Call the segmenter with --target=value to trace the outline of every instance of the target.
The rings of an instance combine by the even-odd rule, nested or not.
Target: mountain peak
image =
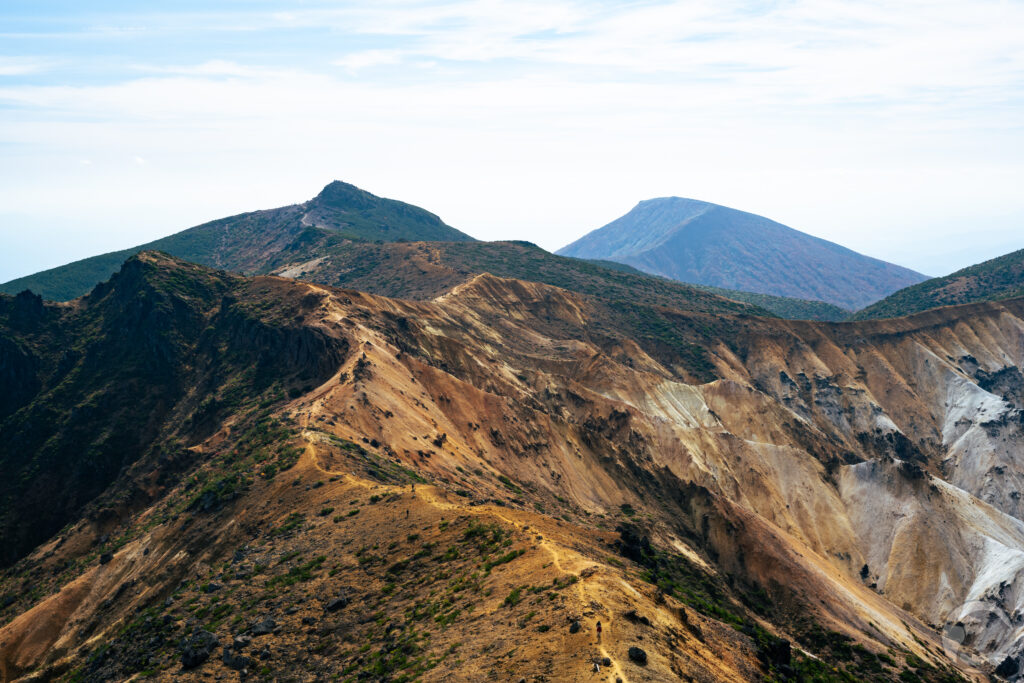
[[[308,210],[302,219],[306,224],[347,234],[360,239],[390,241],[404,240],[413,241],[473,241],[473,238],[447,225],[436,215],[418,207],[400,201],[378,197],[351,184],[336,180],[330,183],[313,199],[305,205]]]
[[[354,185],[338,180],[333,180],[323,188],[319,194],[308,203],[323,206],[353,208],[360,206],[367,207],[372,205],[374,200],[378,198]]]
[[[657,204],[687,204],[712,205],[712,203],[700,200],[672,195],[673,196],[656,197],[640,200],[636,206],[645,206]]]

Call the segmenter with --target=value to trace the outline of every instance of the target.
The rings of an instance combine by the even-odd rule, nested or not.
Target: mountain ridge
[[[303,203],[277,208],[243,213],[205,223],[145,244],[84,259],[0,284],[0,291],[13,294],[26,288],[50,300],[69,300],[83,295],[118,269],[123,261],[132,255],[147,250],[162,251],[204,265],[250,273],[258,273],[290,251],[301,250],[304,244],[320,235],[307,230],[321,229],[340,237],[353,237],[369,241],[378,240],[445,239],[453,241],[474,241],[471,237],[445,224],[435,215],[421,208],[396,200],[380,198],[342,181],[331,181],[316,197]]]
[[[273,272],[339,286],[350,286],[395,297],[434,297],[454,285],[457,279],[488,270],[502,276],[537,280],[590,293],[606,288],[625,300],[636,294],[625,290],[627,286],[655,296],[671,307],[686,309],[712,307],[707,293],[749,305],[749,312],[815,319],[839,319],[847,316],[843,310],[822,303],[699,286],[691,287],[647,275],[626,265],[607,261],[596,265],[551,254],[525,242],[481,242],[468,238],[450,241],[463,234],[446,227],[434,214],[401,202],[380,199],[348,184],[334,181],[315,198],[303,204],[243,214],[210,222],[140,247],[97,256],[0,285],[0,290],[13,294],[28,288],[48,298],[72,298],[83,294],[116,270],[121,261],[142,249],[156,248],[197,263],[249,274]],[[717,303],[719,310],[739,310],[735,304]],[[403,262],[411,257],[419,270]],[[407,247],[413,241],[421,247]],[[630,272],[625,276],[611,271]]]
[[[956,454],[948,466],[932,432],[942,426],[944,383],[978,380],[1020,349],[1010,337],[978,334],[1002,316],[1024,317],[1021,299],[940,310],[909,319],[833,324],[650,308],[671,338],[705,348],[712,381],[696,382],[688,346],[669,346],[641,334],[650,324],[595,298],[545,285],[481,274],[431,301],[406,301],[277,277],[228,275],[157,254],[143,254],[125,267],[125,276],[68,306],[0,296],[0,338],[29,341],[39,362],[21,365],[42,384],[27,401],[50,406],[64,344],[46,330],[71,332],[93,314],[111,317],[87,343],[161,350],[167,337],[187,349],[242,344],[271,363],[295,361],[294,369],[272,365],[267,394],[238,383],[253,357],[204,361],[208,402],[187,397],[166,415],[179,440],[159,439],[171,451],[134,448],[135,460],[83,514],[0,575],[0,677],[74,675],[86,680],[119,679],[143,672],[192,678],[244,669],[274,676],[301,669],[326,677],[392,674],[466,680],[537,675],[560,681],[591,674],[595,655],[605,671],[632,680],[690,675],[698,680],[957,680],[950,661],[931,623],[945,624],[949,600],[968,598],[971,584],[992,591],[1005,579],[979,557],[959,558],[954,548],[995,538],[1024,547],[1024,524],[1012,496],[1017,468],[978,478]],[[1020,430],[1016,420],[983,413],[957,413],[947,421],[996,443]],[[151,393],[145,384],[64,385],[67,398],[102,405],[111,389]],[[915,514],[896,518],[908,543],[888,545],[871,513],[881,502]],[[279,334],[333,339],[340,353],[283,354]],[[122,338],[149,309],[169,313],[152,343]],[[935,546],[924,566],[908,552],[933,536],[934,523],[958,543]],[[103,438],[107,424],[94,418],[75,437],[80,448]],[[941,574],[965,577],[946,598],[932,589]],[[916,394],[906,387],[920,373],[921,355],[936,364]],[[960,345],[973,351],[973,361],[934,355],[933,350]],[[862,372],[884,359],[891,374]],[[941,481],[940,469],[960,482],[957,490]],[[597,620],[605,625],[603,643],[593,640]],[[156,308],[134,306],[146,291]],[[500,657],[514,642],[519,656]]]
[[[1024,295],[1024,248],[965,268],[943,277],[933,278],[898,291],[864,309],[855,313],[853,319],[862,320],[884,317],[900,317],[940,306],[957,305],[979,301],[1012,298]]]

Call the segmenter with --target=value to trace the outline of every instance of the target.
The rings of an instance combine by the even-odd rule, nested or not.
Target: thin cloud
[[[899,3],[795,0],[787,3],[452,0],[270,8],[89,16],[73,39],[18,45],[75,65],[74,71],[27,71],[40,57],[0,57],[0,89],[0,142],[10,151],[0,169],[0,203],[24,213],[62,204],[68,217],[87,209],[108,222],[166,220],[165,232],[224,213],[304,199],[328,178],[341,177],[387,195],[418,202],[478,237],[523,237],[553,249],[618,215],[644,197],[671,194],[689,195],[752,210],[885,258],[881,244],[919,270],[938,273],[946,267],[914,260],[913,242],[943,222],[942,239],[954,253],[960,223],[1007,225],[1024,219],[1018,181],[1024,171],[1024,47],[1019,38],[1024,5],[986,0]],[[186,193],[196,213],[182,214],[166,197]],[[55,176],[60,168],[83,170],[80,159],[93,160],[88,176]],[[124,216],[126,193],[139,203],[137,216]],[[146,158],[145,173],[123,161]],[[509,194],[531,199],[509,207]]]
[[[48,60],[44,60],[28,57],[10,57],[0,56],[0,76],[21,76],[39,74],[52,67],[52,62]]]
[[[355,52],[333,61],[333,65],[342,67],[351,73],[355,73],[367,68],[385,65],[392,65],[401,63],[410,54],[402,50],[367,50],[360,52]]]

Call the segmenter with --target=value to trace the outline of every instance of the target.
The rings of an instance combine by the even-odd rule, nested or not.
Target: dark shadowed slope
[[[626,215],[570,244],[556,253],[580,258],[613,260],[631,265],[644,271],[686,282],[789,297],[824,301],[851,310],[856,310],[901,288],[924,280],[925,276],[905,268],[863,255],[841,246],[806,234],[760,216],[701,201],[672,197],[643,201]]]
[[[0,404],[0,468],[6,482],[0,489],[0,566],[6,565],[80,515],[83,507],[140,458],[148,457],[172,466],[176,459],[189,459],[180,442],[206,437],[224,416],[249,409],[254,404],[321,379],[326,365],[334,366],[347,352],[343,341],[296,322],[310,302],[299,299],[306,293],[288,287],[251,290],[252,281],[147,251],[130,259],[110,280],[72,304],[52,305],[25,291],[13,298],[0,294],[0,383],[5,387]],[[110,504],[115,507],[140,505],[148,494],[140,491]]]
[[[159,250],[195,263],[247,273],[261,272],[307,249],[311,240],[321,238],[323,234],[311,228],[320,228],[338,235],[372,241],[421,240],[472,241],[471,237],[445,224],[435,215],[417,207],[395,200],[380,198],[346,183],[335,181],[325,187],[317,197],[303,204],[242,214],[206,223],[137,247],[92,257],[0,284],[0,292],[12,294],[28,289],[50,300],[65,301],[80,296],[111,275],[130,256],[145,250]]]
[[[986,300],[998,300],[1024,296],[1024,249],[971,266],[944,277],[934,278],[901,290],[855,314],[856,319],[866,319],[902,316],[940,306],[960,304]]]

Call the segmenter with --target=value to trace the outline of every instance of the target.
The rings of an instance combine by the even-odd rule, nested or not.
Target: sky
[[[1024,3],[1020,0],[748,0],[641,1],[487,0],[336,2],[72,0],[4,0],[0,5],[0,282],[84,257],[142,243],[215,218],[305,201],[334,178],[423,207],[479,239],[526,239],[552,251],[629,211],[639,200],[665,195],[696,198],[750,211],[876,257],[937,276],[1024,246]]]

